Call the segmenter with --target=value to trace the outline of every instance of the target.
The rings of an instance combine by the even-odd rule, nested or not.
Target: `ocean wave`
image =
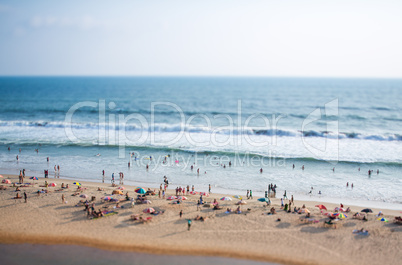
[[[290,163],[303,162],[307,163],[311,162],[322,163],[331,162],[335,162],[339,164],[355,164],[359,166],[363,164],[370,165],[371,167],[382,166],[387,166],[402,167],[402,161],[376,161],[354,160],[337,160],[339,161],[331,160],[319,159],[312,157],[308,157],[289,155],[279,155],[275,156],[253,151],[225,150],[192,149],[192,148],[183,146],[173,147],[154,145],[126,145],[125,148],[128,152],[136,152],[142,155],[151,155],[157,152],[166,154],[177,153],[185,153],[190,155],[194,155],[214,157],[224,157],[226,156],[231,158],[236,157],[239,159],[243,159],[245,157],[258,157],[266,159],[283,159],[293,161],[296,161]],[[113,145],[109,144],[103,145],[99,145],[96,143],[73,143],[69,141],[54,143],[51,142],[39,144],[33,141],[15,142],[14,143],[1,141],[0,138],[0,144],[9,146],[18,145],[18,147],[25,149],[34,148],[61,147],[94,148],[98,151],[102,152],[102,149],[115,149],[119,148],[119,145]]]
[[[402,135],[393,133],[378,135],[369,135],[356,132],[339,132],[308,130],[303,131],[297,130],[278,129],[266,128],[240,127],[236,126],[230,127],[224,126],[220,127],[198,126],[178,123],[180,124],[157,123],[152,126],[147,125],[143,126],[140,124],[128,124],[121,126],[115,124],[103,123],[75,123],[47,121],[40,121],[0,121],[0,125],[3,129],[9,127],[28,127],[55,128],[64,129],[68,128],[74,130],[81,130],[85,129],[98,131],[99,129],[120,131],[119,130],[144,132],[153,133],[181,133],[179,132],[194,133],[219,134],[226,135],[244,135],[267,136],[290,137],[317,137],[333,139],[356,139],[363,140],[386,141],[402,141]]]

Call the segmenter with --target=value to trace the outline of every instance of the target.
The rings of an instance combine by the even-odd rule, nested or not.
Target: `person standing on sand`
[[[209,193],[211,193],[211,184],[209,184]]]
[[[179,214],[180,216],[181,219],[183,214],[183,213],[182,209]]]
[[[291,201],[293,204],[294,200],[293,195],[291,195]]]
[[[192,221],[190,219],[187,220],[188,224],[188,230],[189,232],[191,227]]]
[[[62,202],[64,205],[65,201],[65,197],[63,193],[62,195]]]
[[[252,190],[250,190],[250,199],[253,199]]]
[[[27,203],[27,195],[25,191],[24,194],[25,203]]]
[[[247,194],[246,195],[247,199],[249,199],[249,190],[247,190]]]
[[[286,190],[284,192],[283,199],[288,199],[287,195]]]
[[[115,181],[114,178],[114,173],[112,173],[112,178],[111,181],[113,185]]]

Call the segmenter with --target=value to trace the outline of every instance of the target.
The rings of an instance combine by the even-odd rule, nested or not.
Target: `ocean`
[[[140,185],[158,188],[166,175],[171,187],[194,185],[196,190],[207,191],[210,183],[213,192],[245,195],[248,188],[256,195],[262,196],[270,183],[277,184],[277,197],[281,197],[285,190],[296,199],[314,200],[402,209],[402,80],[394,79],[270,78],[196,77],[0,77],[0,172],[16,174],[26,168],[27,174],[43,178],[44,169],[49,169],[50,178],[54,177],[54,165],[60,165],[60,177],[76,180],[102,182],[102,170],[105,170],[105,181],[110,183],[112,173],[124,172],[124,184]]]

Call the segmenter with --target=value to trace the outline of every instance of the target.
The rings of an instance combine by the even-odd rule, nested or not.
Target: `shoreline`
[[[334,197],[329,197],[323,196],[317,197],[316,195],[312,196],[297,194],[294,196],[300,196],[302,200],[297,200],[303,202],[307,205],[313,203],[319,204],[324,203],[333,205],[337,205],[341,203],[360,208],[370,208],[385,211],[383,210],[398,211],[396,212],[402,211],[402,204],[393,203],[380,201],[360,200],[354,200],[351,198],[342,199]],[[104,185],[111,184],[109,179],[102,183],[100,179],[91,179],[75,178],[67,176],[61,176],[61,178],[56,178],[50,175],[50,177],[46,180],[51,180],[62,179],[70,181],[76,180],[85,183],[102,184]],[[146,182],[126,180],[124,181],[129,184],[125,186],[143,186],[154,189],[159,189],[160,183],[152,182]],[[234,195],[238,194],[242,196],[245,190],[226,189],[213,187],[213,190],[217,190],[217,194],[219,194],[223,196],[228,195]],[[255,197],[264,197],[264,192],[258,191],[253,191]],[[7,176],[17,176],[16,174],[7,172],[15,171],[10,169],[5,171],[8,173],[2,175]],[[169,186],[186,186],[183,184],[172,184]],[[36,173],[41,174],[35,171],[27,170],[27,173]],[[276,199],[280,200],[281,196],[278,192]],[[207,191],[208,186],[204,186],[205,190],[201,191]],[[45,177],[39,177],[39,180],[44,179],[45,181]],[[288,192],[289,198],[292,193]],[[171,191],[174,189],[170,189]],[[31,174],[36,175],[38,174]],[[397,216],[398,214],[394,215]]]
[[[198,195],[185,195],[189,198],[181,205],[173,205],[168,201],[154,197],[150,199],[154,202],[149,207],[162,208],[167,212],[162,216],[153,217],[156,221],[149,224],[132,224],[129,220],[130,214],[149,206],[135,204],[134,208],[124,208],[115,216],[107,217],[96,220],[88,220],[82,212],[82,207],[73,207],[74,202],[83,198],[71,197],[67,196],[68,204],[61,204],[61,194],[67,194],[76,190],[72,186],[69,191],[56,192],[62,182],[72,184],[72,180],[68,179],[41,178],[35,182],[34,187],[25,188],[28,192],[28,204],[21,203],[23,200],[8,200],[16,192],[11,188],[5,191],[0,191],[2,211],[1,221],[4,225],[0,230],[0,243],[12,244],[29,243],[35,244],[80,245],[108,250],[170,255],[213,256],[227,257],[248,260],[271,262],[283,264],[336,264],[328,260],[322,260],[327,256],[339,256],[330,249],[326,249],[324,255],[315,256],[306,248],[312,244],[311,242],[324,240],[321,235],[317,240],[315,233],[323,234],[328,233],[337,238],[339,234],[333,229],[326,229],[316,226],[303,226],[296,223],[300,215],[289,214],[279,210],[280,199],[272,199],[272,203],[278,210],[278,214],[275,218],[261,215],[267,209],[263,207],[264,203],[258,202],[256,197],[252,200],[246,200],[248,204],[242,208],[247,216],[231,214],[226,216],[208,209],[204,209],[200,212],[195,211],[195,206]],[[88,193],[95,194],[110,192],[117,188],[108,183],[100,183],[84,181],[82,186],[88,188]],[[179,219],[177,215],[181,208],[185,211],[184,218],[192,218],[199,213],[209,216],[211,220],[201,223],[194,222],[194,228],[190,232],[186,231],[185,219]],[[55,188],[47,188],[53,192],[37,198],[33,194],[38,188],[38,183],[43,184],[44,180],[55,183],[59,186]],[[320,216],[320,211],[313,205],[321,203],[312,201],[300,201],[295,198],[298,208],[303,204],[315,215]],[[383,210],[384,215],[391,217],[401,215],[397,210],[373,209],[374,213]],[[371,218],[370,222],[375,230],[381,231],[383,223]],[[297,259],[284,254],[288,247],[292,247],[292,252],[298,252]],[[225,195],[211,193],[210,197],[204,198],[208,201]],[[135,186],[123,185],[132,197]],[[397,242],[401,237],[401,233],[385,232],[392,235]],[[265,242],[272,250],[267,252],[265,246],[259,246],[258,242]],[[235,199],[229,203],[223,202],[223,207],[234,206]],[[2,175],[7,178],[18,181],[18,176],[8,175]],[[283,223],[274,223],[277,216],[283,219]],[[328,209],[339,205],[325,203]],[[271,246],[270,241],[264,234],[265,232],[275,243]],[[360,211],[363,207],[353,207],[353,212]],[[342,237],[349,235],[350,231],[342,231]],[[307,258],[299,257],[305,252],[310,253]],[[157,239],[158,243],[147,237],[148,234]],[[97,187],[105,188],[105,192],[96,191]],[[167,195],[173,195],[174,191],[168,188]],[[191,237],[194,233],[199,240],[194,241]],[[35,216],[35,225],[29,224]],[[249,213],[245,211],[247,207],[253,210]],[[231,220],[230,224],[224,221],[225,218]],[[305,241],[303,236],[307,236],[309,240]],[[337,230],[346,230],[345,226]],[[293,233],[300,235],[294,238]],[[19,221],[13,223],[14,218]],[[301,250],[294,250],[297,246]],[[172,239],[175,245],[170,244]],[[117,234],[120,238],[114,238]],[[399,254],[395,254],[395,260]],[[289,224],[284,227],[279,226]]]

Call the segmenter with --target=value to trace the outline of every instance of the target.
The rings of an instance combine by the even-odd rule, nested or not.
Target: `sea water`
[[[102,182],[102,169],[106,172],[105,181],[110,183],[113,172],[118,183],[118,173],[123,171],[125,184],[136,184],[158,188],[165,175],[169,179],[170,187],[195,185],[196,190],[207,191],[210,183],[213,191],[244,195],[249,188],[257,195],[262,195],[270,183],[277,184],[277,197],[281,197],[285,190],[296,198],[380,206],[399,210],[402,206],[402,80],[394,79],[257,78],[157,77],[1,77],[0,83],[0,170],[4,173],[19,174],[19,170],[26,169],[28,174],[43,177],[43,170],[48,169],[51,177],[55,176],[54,165],[60,165],[59,177]]]

